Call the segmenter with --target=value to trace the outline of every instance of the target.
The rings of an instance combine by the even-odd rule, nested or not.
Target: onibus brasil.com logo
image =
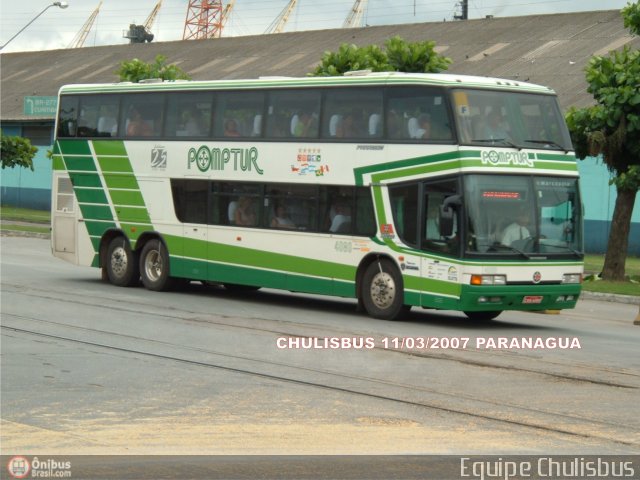
[[[27,478],[71,478],[71,461],[62,461],[51,459],[40,460],[37,456],[30,461],[25,457],[21,456],[14,456],[9,461],[7,467],[9,474],[14,478],[20,479]]]

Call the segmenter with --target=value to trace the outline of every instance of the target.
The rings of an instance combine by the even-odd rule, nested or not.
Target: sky
[[[67,0],[68,8],[64,9],[52,6],[5,47],[1,53],[65,48],[69,45],[99,4],[99,0]],[[450,21],[456,13],[460,13],[459,0],[368,0],[363,23],[370,26],[393,24]],[[499,17],[613,9],[623,8],[631,0],[519,0],[469,0],[469,18],[482,18],[488,15]],[[129,43],[123,36],[130,23],[143,24],[159,0],[103,0],[102,8],[83,46],[113,45]],[[354,5],[354,0],[298,0],[297,5],[290,17],[284,31],[296,31],[335,28],[340,28]],[[289,0],[237,0],[222,36],[238,36],[262,34],[286,6]],[[4,45],[7,41],[54,0],[0,0],[0,45]],[[188,0],[163,0],[162,7],[151,30],[155,36],[155,41],[171,41],[182,39]],[[222,0],[225,5],[230,0]]]

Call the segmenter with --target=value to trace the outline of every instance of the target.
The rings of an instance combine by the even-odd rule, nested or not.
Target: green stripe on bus
[[[90,155],[92,154],[87,141],[85,140],[69,140],[63,139],[58,141],[62,155]]]
[[[101,189],[89,189],[81,187],[77,187],[73,190],[75,190],[76,197],[78,202],[83,203],[105,204],[109,203],[103,190]]]
[[[134,223],[128,223],[124,222],[126,223],[121,223],[121,228],[123,232],[127,235],[132,242],[135,242],[144,232],[148,232],[152,227],[150,224]]]
[[[250,285],[287,290],[355,298],[355,281],[338,281],[334,279],[312,277],[284,271],[278,272],[257,269],[249,266],[229,265],[185,258],[171,257],[170,262],[172,274],[202,280],[208,280],[218,282]]]
[[[99,237],[90,237],[90,240],[92,244],[94,251],[95,252],[99,252],[100,248],[101,238]]]
[[[458,297],[461,291],[461,284],[426,278],[405,275],[403,276],[405,288],[410,290],[427,291],[439,294],[451,295]]]
[[[538,160],[548,160],[566,162],[577,163],[575,155],[565,155],[546,153],[537,153],[536,156]]]
[[[108,174],[104,174],[105,183],[109,189],[127,189],[138,190],[139,186],[136,177],[130,174],[106,173]]]
[[[453,166],[450,162],[444,162],[436,164],[428,164],[406,169],[388,171],[373,175],[371,180],[375,183],[382,181],[411,176],[425,174],[438,172],[446,170],[451,170],[458,167],[459,165],[458,161],[456,160],[457,165]]]
[[[364,175],[391,170],[416,166],[425,164],[474,156],[480,157],[480,151],[465,151],[461,152],[456,150],[428,156],[413,157],[413,158],[373,165],[354,169],[356,185],[363,185],[363,179]]]
[[[116,190],[110,189],[110,195],[112,200],[115,205],[128,206],[136,206],[145,207],[144,200],[140,191],[134,191]]]
[[[102,188],[102,183],[98,174],[88,173],[82,173],[70,172],[69,174],[74,187],[91,187]]]
[[[110,208],[107,206],[92,205],[80,204],[80,208],[84,219],[95,220],[113,220],[113,216]]]
[[[52,158],[52,169],[55,171],[64,171],[66,168],[63,160],[61,155],[56,155],[54,154]]]
[[[65,156],[64,159],[66,166],[67,170],[72,171],[96,171],[95,163],[93,157],[89,156]]]
[[[355,280],[356,267],[332,262],[312,259],[291,255],[267,252],[260,250],[237,246],[232,246],[213,242],[209,243],[203,240],[189,239],[168,235],[164,237],[168,244],[170,253],[183,252],[185,256],[201,259],[207,259],[211,261],[242,265],[278,271],[283,271],[329,278],[335,278],[345,280]]]
[[[115,206],[115,209],[117,217],[121,222],[140,223],[151,223],[149,215],[145,207],[135,207]]]
[[[85,220],[84,222],[86,226],[88,232],[90,236],[101,237],[107,230],[112,229],[117,229],[116,224],[111,221],[103,221],[101,222],[89,220]]]
[[[405,288],[404,295],[404,304],[407,305],[414,305],[419,306],[420,304],[420,292],[408,291]]]
[[[133,169],[129,160],[128,157],[110,157],[98,156],[98,162],[102,171],[106,173],[126,173],[128,174],[133,173]]]
[[[127,156],[126,148],[123,141],[105,140],[96,140],[92,143],[97,156],[104,155],[108,155]]]

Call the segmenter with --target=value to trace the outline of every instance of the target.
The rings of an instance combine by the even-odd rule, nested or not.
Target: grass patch
[[[583,289],[591,292],[608,293],[626,295],[640,296],[640,257],[628,256],[625,265],[625,274],[629,277],[631,281],[621,282],[614,282],[601,280],[587,281],[583,282]],[[601,272],[604,264],[604,255],[596,255],[591,254],[585,255],[584,264],[585,274],[597,274]]]
[[[583,290],[591,292],[607,293],[623,295],[640,296],[640,283],[624,282],[614,282],[601,280],[599,281],[588,281],[583,283]]]
[[[0,218],[4,221],[17,221],[50,224],[50,211],[21,208],[9,206],[2,206],[0,209]]]
[[[0,230],[3,232],[26,232],[35,233],[50,234],[50,228],[47,226],[27,225],[11,224],[4,224],[4,223],[0,225]]]

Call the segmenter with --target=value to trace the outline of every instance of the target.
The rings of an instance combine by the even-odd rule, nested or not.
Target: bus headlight
[[[506,275],[472,275],[470,280],[471,285],[506,285]]]
[[[581,283],[582,279],[582,275],[580,274],[564,274],[563,277],[562,283],[567,284],[577,284]]]

